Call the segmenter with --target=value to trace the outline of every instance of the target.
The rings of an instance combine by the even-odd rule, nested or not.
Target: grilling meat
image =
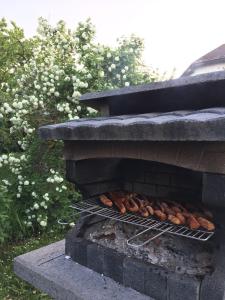
[[[134,193],[130,193],[118,191],[108,193],[109,197],[105,195],[100,195],[100,200],[105,206],[112,207],[113,203],[118,209],[121,214],[125,214],[127,212],[137,213],[143,217],[147,218],[153,216],[161,221],[165,221],[167,220],[176,225],[184,225],[192,230],[196,230],[201,227],[206,230],[211,231],[215,230],[215,226],[212,221],[213,216],[212,216],[211,212],[200,206],[195,206],[188,204],[183,205],[175,201],[167,200],[161,201],[158,199],[151,198]]]
[[[149,215],[148,209],[145,207],[141,207],[139,210],[139,211],[141,215],[141,216],[146,217],[150,216]]]
[[[159,210],[155,210],[154,213],[154,215],[158,217],[160,220],[161,221],[165,221],[167,218],[166,214],[162,212],[162,211],[158,209]]]
[[[190,229],[195,230],[199,229],[200,225],[197,219],[191,214],[190,213],[187,219],[187,223]]]
[[[154,210],[151,205],[147,205],[146,207],[150,215],[154,215]]]
[[[175,212],[164,202],[162,202],[161,205],[162,208],[163,206],[163,212],[167,214],[168,215],[175,215]]]
[[[199,223],[201,226],[202,227],[207,230],[210,231],[215,230],[215,225],[213,223],[202,217],[200,217],[197,219]]]
[[[181,212],[177,212],[179,213],[176,213],[176,217],[180,220],[180,224],[184,225],[186,221],[185,217],[184,216]]]
[[[123,203],[123,199],[121,198],[119,198],[113,201],[115,205],[116,205],[119,210],[121,214],[125,214],[126,212],[126,208]]]
[[[172,223],[176,225],[180,225],[181,223],[180,219],[177,217],[172,215],[168,215],[168,220],[172,222]]]
[[[181,213],[182,211],[178,206],[174,206],[170,208],[176,213]]]
[[[139,210],[139,208],[135,201],[133,199],[127,198],[124,203],[127,210],[131,212],[138,212]]]
[[[100,201],[105,205],[109,207],[112,207],[113,206],[113,202],[107,197],[105,195],[101,195],[100,197]]]

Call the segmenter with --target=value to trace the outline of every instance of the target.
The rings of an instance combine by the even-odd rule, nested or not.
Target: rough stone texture
[[[138,260],[129,258],[125,258],[123,268],[124,266],[124,271],[123,284],[126,286],[131,287],[131,286],[138,291],[142,293],[146,292],[145,291],[145,278],[146,268],[147,268],[145,263]]]
[[[224,106],[219,108],[212,108],[193,111],[175,111],[164,113],[152,113],[139,115],[121,116],[104,118],[104,117],[88,119],[83,119],[71,121],[59,124],[49,125],[40,127],[39,132],[41,138],[48,140],[48,139],[73,140],[93,140],[110,141],[114,140],[145,141],[225,141],[225,135],[224,131],[225,121],[225,110]]]
[[[103,274],[104,255],[104,248],[98,245],[99,244],[90,243],[87,248],[87,262],[86,266],[87,266],[91,269],[101,274]],[[75,261],[77,261],[76,258]]]
[[[204,203],[211,206],[220,207],[225,207],[225,175],[211,174],[208,173],[203,175],[203,188],[202,199]]]
[[[202,187],[202,173],[184,169],[174,166],[153,162],[139,160],[123,159],[90,159],[92,160],[70,161],[66,161],[66,172],[68,180],[76,184],[87,198],[91,196],[119,189],[141,193],[155,197],[171,197],[174,199],[182,197],[183,200],[197,199],[201,199]]]
[[[104,252],[104,266],[103,271],[104,275],[109,277],[120,283],[123,283],[123,267],[124,255],[117,252],[117,251],[110,249],[105,249]]]
[[[124,287],[108,277],[103,276],[91,270],[76,263],[69,259],[65,259],[64,250],[64,241],[58,242],[42,248],[17,257],[14,261],[14,270],[17,275],[37,288],[49,294],[52,298],[62,300],[107,300],[111,299],[120,300],[134,299],[141,300],[155,300],[147,296],[143,295],[132,289]]]
[[[203,300],[215,299],[216,300],[225,300],[225,278],[224,274],[225,266],[225,236],[224,234],[225,228],[224,211],[225,210],[221,209],[217,211],[217,221],[218,225],[214,237],[214,241],[216,244],[216,249],[214,255],[214,272],[204,277],[200,289],[200,299]]]
[[[126,256],[117,251],[104,246],[100,246],[96,243],[91,242],[87,246],[88,257],[86,266],[104,275],[112,278],[123,285],[134,289],[155,299],[164,300],[179,300],[182,294],[185,300],[198,299],[200,290],[201,281],[197,279],[195,275],[187,275],[180,273],[172,273],[172,271],[162,267],[148,263],[143,260],[137,259],[133,257]],[[79,237],[78,239],[74,236],[73,241],[78,240],[79,245]],[[72,255],[76,262],[78,257]],[[210,274],[210,279],[213,283],[213,278]],[[73,238],[71,234],[69,238]],[[207,286],[203,291],[207,290]],[[222,298],[218,298],[218,300],[222,300]],[[177,252],[177,249],[173,250]]]
[[[157,267],[157,268],[153,266],[147,269],[145,275],[145,294],[149,294],[156,299],[165,300],[167,300],[167,285],[168,287],[167,279],[167,275],[165,271],[165,270],[162,269]]]
[[[187,276],[179,276],[176,274],[170,274],[170,276],[168,276],[167,289],[167,300],[180,300],[181,298],[187,300],[199,300],[200,281],[193,277]]]
[[[173,165],[197,171],[215,173],[225,174],[225,142],[172,142],[128,141],[65,141],[64,157],[66,160],[75,161],[87,160],[94,159],[104,159],[103,163],[107,163],[107,159],[131,159],[150,161]],[[108,160],[110,164],[112,163]]]
[[[190,109],[197,109],[218,106],[224,106],[225,75],[224,71],[194,76],[190,76],[161,82],[155,82],[143,85],[133,86],[107,91],[84,94],[81,98],[84,104],[98,109],[105,114],[115,115],[140,113],[144,113],[156,111],[168,111]]]

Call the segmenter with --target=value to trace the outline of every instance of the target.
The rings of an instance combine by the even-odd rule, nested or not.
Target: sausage
[[[149,212],[148,211],[145,207],[141,207],[139,210],[139,211],[141,215],[141,216],[146,217],[150,216],[149,215]]]
[[[169,200],[168,202],[172,204],[174,205],[172,206],[178,207],[182,212],[186,212],[187,213],[188,212],[186,208],[181,204],[175,201]]]
[[[136,197],[133,199],[137,202],[140,209],[144,207],[144,201]]]
[[[182,213],[178,212],[177,214],[176,212],[176,217],[180,220],[181,224],[185,224],[186,219],[185,218]]]
[[[151,205],[147,205],[146,207],[150,215],[154,215],[154,210]]]
[[[209,231],[215,230],[215,225],[213,223],[202,217],[200,217],[197,219],[200,225],[200,226]]]
[[[168,220],[174,224],[176,225],[180,225],[181,223],[180,219],[177,217],[173,215],[168,215]]]
[[[139,208],[135,201],[132,199],[126,199],[125,203],[124,203],[127,210],[131,212],[138,212]]]
[[[118,199],[117,199],[113,201],[115,205],[116,205],[119,210],[121,214],[125,214],[126,213],[126,209],[121,199],[122,198]]]
[[[171,207],[171,209],[176,213],[181,213],[182,211],[179,207],[175,206]]]
[[[204,215],[211,220],[213,219],[213,214],[209,211],[205,209],[203,209]]]
[[[160,221],[165,221],[167,218],[166,214],[162,212],[162,211],[158,209],[159,210],[155,210],[154,213],[154,215],[160,219]]]
[[[188,218],[187,221],[188,225],[191,230],[197,230],[200,226],[199,222],[198,221],[192,214],[188,214]]]
[[[104,195],[102,195],[99,197],[101,202],[105,205],[109,207],[112,207],[113,206],[113,202],[107,197]]]

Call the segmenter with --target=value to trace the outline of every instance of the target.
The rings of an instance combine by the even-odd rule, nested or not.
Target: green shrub
[[[146,71],[141,61],[143,46],[142,40],[134,36],[120,39],[117,47],[113,48],[95,43],[95,30],[90,20],[79,24],[75,32],[68,29],[62,20],[55,27],[51,27],[45,19],[40,19],[37,35],[30,39],[24,38],[23,31],[14,24],[11,28],[4,19],[0,22],[0,56],[5,58],[0,60],[0,78],[1,82],[0,101],[0,140],[1,144],[0,167],[0,241],[8,237],[27,235],[51,226],[58,216],[68,213],[67,207],[72,198],[76,198],[80,195],[74,189],[72,185],[65,181],[64,174],[64,164],[62,158],[62,142],[52,141],[44,142],[39,139],[37,131],[38,127],[44,124],[57,123],[70,119],[78,119],[82,117],[87,117],[97,114],[93,109],[84,107],[79,101],[80,94],[97,90],[109,89],[152,81],[159,75],[152,71]]]

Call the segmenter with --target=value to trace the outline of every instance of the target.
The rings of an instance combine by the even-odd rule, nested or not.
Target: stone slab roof
[[[216,108],[212,108],[190,111],[176,111],[161,113],[153,113],[133,115],[115,116],[76,120],[58,124],[42,126],[39,130],[40,137],[47,140],[53,139],[66,140],[79,140],[126,141],[225,141],[225,107],[220,107]]]

